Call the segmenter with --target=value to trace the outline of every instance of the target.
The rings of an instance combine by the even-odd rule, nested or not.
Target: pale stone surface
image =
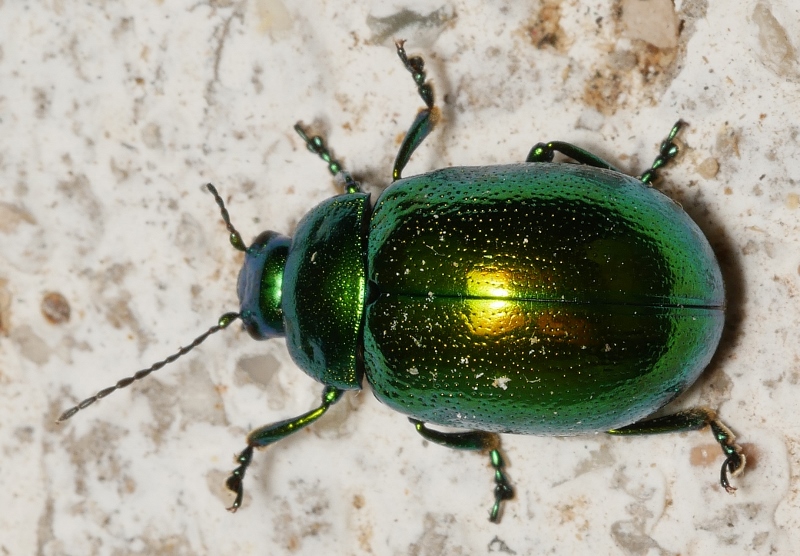
[[[800,244],[797,55],[800,20],[797,9],[761,2],[675,2],[682,29],[676,48],[660,50],[626,34],[618,13],[581,2],[444,3],[268,1],[39,3],[0,1],[0,274],[0,444],[2,448],[0,554],[483,554],[796,554],[800,548],[800,513],[796,489],[800,451]],[[453,165],[478,165],[521,161],[536,141],[572,141],[637,174],[649,165],[661,140],[678,117],[690,123],[680,137],[685,152],[657,186],[680,202],[710,237],[724,269],[729,295],[729,328],[709,371],[675,406],[710,405],[736,430],[751,462],[732,497],[716,484],[722,458],[709,432],[633,439],[504,437],[509,474],[518,491],[498,526],[487,522],[493,482],[486,458],[424,444],[405,419],[377,403],[368,392],[349,395],[316,426],[257,455],[247,479],[245,505],[236,516],[223,511],[232,498],[222,486],[249,428],[302,413],[317,403],[320,388],[294,366],[280,341],[254,342],[236,327],[211,339],[196,353],[56,427],[52,422],[66,406],[175,351],[236,306],[235,283],[242,257],[229,246],[216,206],[200,185],[213,181],[227,201],[233,220],[248,240],[267,227],[289,234],[307,209],[338,191],[323,164],[307,152],[291,128],[300,119],[325,132],[337,156],[376,193],[388,183],[397,144],[421,103],[393,51],[392,38],[407,38],[409,52],[423,54],[443,112],[443,123],[411,160],[407,175]],[[43,299],[53,292],[65,297],[70,320],[54,324],[42,314]]]

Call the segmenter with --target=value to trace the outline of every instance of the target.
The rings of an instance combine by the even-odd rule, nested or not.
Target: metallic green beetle
[[[309,148],[327,163],[332,174],[344,176],[346,192],[315,207],[300,222],[293,238],[266,231],[246,248],[215,189],[210,185],[234,245],[247,254],[238,284],[241,312],[222,315],[220,322],[176,354],[104,390],[64,413],[60,420],[180,357],[238,318],[256,340],[285,336],[291,356],[304,371],[325,385],[321,406],[303,415],[254,430],[226,486],[236,493],[232,512],[242,504],[242,482],[254,448],[267,446],[314,422],[347,390],[359,390],[365,378],[378,399],[407,416],[427,440],[452,448],[488,451],[495,473],[495,499],[489,519],[498,521],[503,500],[513,497],[499,450],[499,433],[573,435],[600,432],[634,435],[693,430],[709,425],[725,455],[719,482],[732,492],[728,477],[744,470],[745,458],[732,433],[705,407],[647,419],[692,384],[709,362],[721,337],[725,304],[723,282],[715,256],[700,229],[676,203],[649,186],[659,169],[679,151],[673,141],[682,124],[675,124],[651,168],[638,178],[624,175],[596,156],[564,142],[535,145],[525,163],[498,166],[449,168],[405,179],[400,176],[411,155],[440,119],[421,57],[408,58],[401,41],[396,49],[425,103],[402,144],[393,169],[394,182],[371,208],[369,197],[330,154],[320,137],[310,137],[298,123],[296,129]],[[470,429],[460,434],[426,428],[426,423]],[[556,150],[581,164],[552,163]]]

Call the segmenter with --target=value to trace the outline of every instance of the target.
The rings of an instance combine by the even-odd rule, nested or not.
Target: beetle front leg
[[[326,146],[322,137],[317,135],[310,137],[300,121],[294,125],[294,129],[306,144],[309,151],[319,156],[322,160],[328,164],[329,170],[333,176],[341,175],[345,183],[345,193],[356,193],[361,191],[360,185],[354,180],[349,172],[344,170],[340,162],[333,157]]]
[[[434,128],[440,118],[440,111],[434,104],[434,93],[432,85],[427,81],[424,69],[424,62],[421,57],[415,56],[408,58],[404,48],[404,41],[396,41],[397,53],[405,67],[411,74],[417,86],[418,93],[426,105],[424,109],[420,110],[404,138],[396,157],[393,169],[393,181],[400,180],[402,172],[413,153]]]
[[[716,440],[720,445],[726,458],[722,466],[720,476],[720,484],[728,493],[733,493],[737,489],[730,485],[728,474],[735,477],[745,469],[746,459],[740,446],[735,443],[736,438],[729,428],[718,419],[715,412],[707,408],[695,408],[673,414],[642,421],[606,432],[613,435],[642,435],[692,431],[701,429],[709,425]]]
[[[500,438],[498,434],[479,431],[474,431],[455,433],[449,433],[433,430],[426,427],[424,423],[412,418],[408,418],[419,434],[429,441],[453,449],[479,451],[488,451],[492,466],[495,472],[495,501],[490,512],[490,521],[495,523],[499,521],[501,506],[502,501],[513,498],[514,491],[503,470],[505,465],[499,449],[500,445]]]
[[[321,406],[298,417],[267,425],[251,432],[248,436],[248,446],[235,458],[239,465],[231,474],[226,481],[226,487],[237,495],[233,503],[227,510],[235,513],[241,505],[243,497],[243,487],[242,483],[247,469],[251,462],[254,448],[265,447],[286,437],[311,424],[324,414],[328,408],[340,399],[344,391],[328,386],[323,390]]]

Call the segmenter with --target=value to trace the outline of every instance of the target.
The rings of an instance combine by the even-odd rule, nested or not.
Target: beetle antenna
[[[230,220],[228,211],[225,207],[224,202],[214,186],[210,182],[205,186],[211,193],[220,209],[222,218],[230,235],[229,240],[233,247],[240,251],[246,251],[246,247],[239,232],[235,229]]]
[[[192,341],[190,345],[180,348],[177,352],[145,369],[139,371],[129,377],[119,380],[115,385],[99,391],[95,395],[85,399],[75,406],[63,412],[56,422],[60,423],[69,419],[79,411],[89,406],[95,402],[109,395],[116,390],[124,388],[136,381],[141,379],[169,364],[191,351],[211,335],[227,327],[233,322],[241,317],[240,313],[230,312],[222,315],[219,319],[217,325],[213,326]],[[212,192],[216,195],[216,191]]]

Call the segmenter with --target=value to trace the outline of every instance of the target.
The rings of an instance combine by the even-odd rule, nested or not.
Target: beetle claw
[[[737,476],[745,468],[745,455],[737,451],[732,451],[727,457],[722,466],[720,481],[722,487],[730,494],[734,494],[737,488],[731,485],[729,480],[729,476]]]

